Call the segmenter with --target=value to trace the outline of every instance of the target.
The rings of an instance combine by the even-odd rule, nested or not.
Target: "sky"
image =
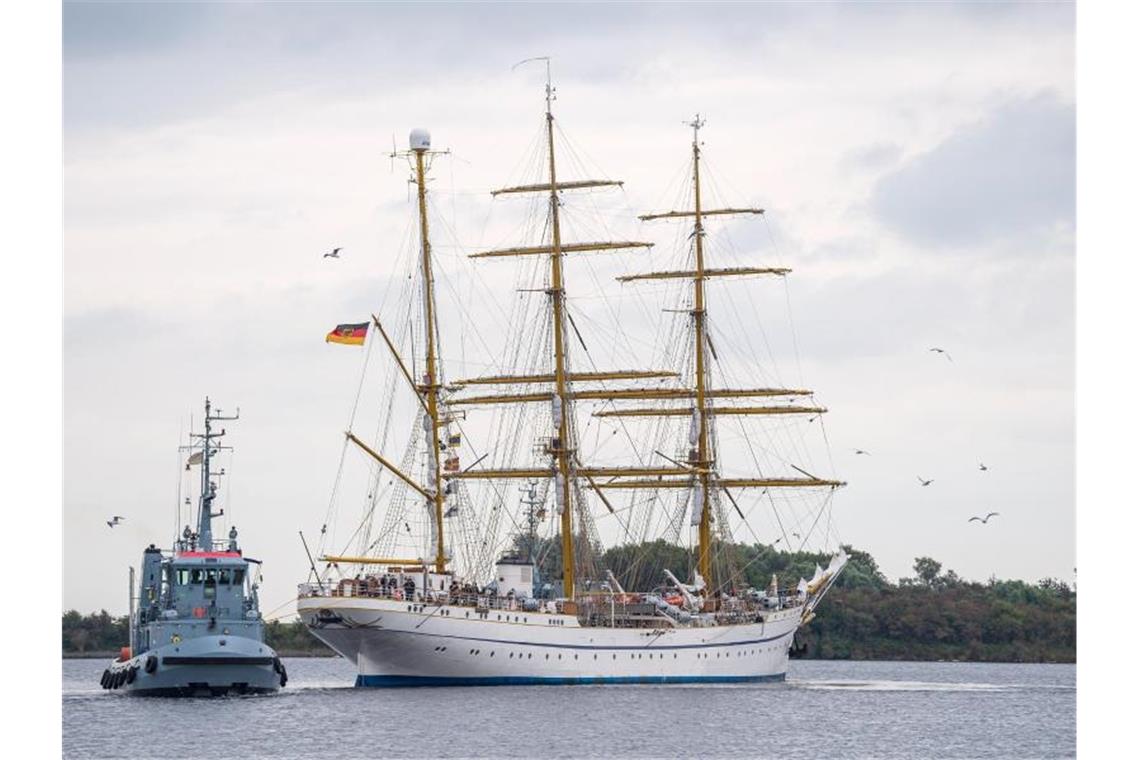
[[[436,242],[442,279],[474,294],[478,320],[493,334],[500,312],[462,254],[514,241],[511,208],[492,208],[487,190],[508,183],[541,124],[542,69],[511,65],[534,55],[552,56],[560,126],[590,165],[627,183],[605,218],[615,236],[656,236],[648,264],[667,263],[670,234],[636,224],[635,214],[661,208],[686,156],[690,135],[680,123],[700,111],[707,159],[728,200],[764,207],[766,225],[731,224],[727,230],[743,263],[753,251],[794,269],[787,283],[800,375],[830,410],[826,427],[836,474],[850,484],[835,497],[834,520],[844,541],[871,552],[890,578],[911,575],[914,557],[932,556],[967,579],[1074,577],[1074,290],[1075,107],[1073,6],[1061,4],[646,5],[64,4],[64,608],[125,612],[126,567],[150,541],[166,545],[174,528],[180,464],[176,446],[205,395],[243,418],[227,426],[236,449],[225,493],[248,554],[264,560],[263,608],[286,610],[308,564],[296,533],[319,530],[336,474],[345,424],[360,375],[360,352],[323,343],[328,328],[378,307],[389,283],[402,273],[396,252],[415,207],[386,154],[416,125],[431,128],[436,146],[454,151],[436,164],[434,195],[453,234]],[[465,349],[451,374],[478,373],[480,361]],[[966,519],[990,511],[1002,514],[983,528]],[[335,245],[346,253],[334,266],[320,255]],[[602,317],[584,291],[581,313]],[[128,518],[113,531],[103,524],[114,513]]]

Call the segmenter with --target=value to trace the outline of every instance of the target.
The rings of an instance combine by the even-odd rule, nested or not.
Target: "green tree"
[[[913,568],[920,581],[929,587],[933,586],[937,580],[942,568],[942,564],[929,557],[920,557],[915,559]]]

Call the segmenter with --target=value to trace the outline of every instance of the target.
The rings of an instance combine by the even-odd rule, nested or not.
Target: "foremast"
[[[440,436],[441,422],[439,393],[441,385],[438,374],[437,335],[433,273],[431,263],[431,248],[426,197],[425,166],[425,156],[429,151],[429,143],[425,140],[417,141],[414,131],[411,147],[415,160],[421,247],[422,278],[424,291],[425,337],[426,350],[425,369],[421,391],[426,402],[427,414],[425,428],[429,428],[428,455],[429,478],[431,482],[431,507],[433,518],[435,552],[434,563],[436,573],[444,573],[446,569],[446,558],[444,538],[444,501],[445,497],[440,459]]]
[[[412,129],[409,138],[409,150],[391,153],[392,158],[409,158],[413,161],[420,235],[420,270],[423,295],[425,344],[425,372],[419,380],[414,378],[378,318],[373,314],[373,324],[380,333],[406,381],[415,393],[422,408],[429,483],[423,484],[370,447],[349,430],[345,437],[424,498],[431,524],[432,556],[413,559],[323,555],[320,560],[328,562],[349,562],[361,564],[432,564],[436,573],[446,573],[448,560],[444,529],[444,504],[447,494],[440,458],[443,447],[441,431],[446,429],[448,417],[442,413],[442,374],[437,340],[438,332],[427,202],[426,178],[430,157],[447,152],[430,150],[430,135],[425,129]]]

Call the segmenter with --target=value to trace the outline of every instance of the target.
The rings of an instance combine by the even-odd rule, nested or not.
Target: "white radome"
[[[425,150],[430,149],[431,143],[430,134],[428,130],[421,128],[415,128],[410,132],[409,139],[410,148],[413,150]]]

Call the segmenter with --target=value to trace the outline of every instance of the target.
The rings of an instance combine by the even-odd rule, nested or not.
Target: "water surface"
[[[355,668],[340,658],[285,659],[291,682],[278,695],[213,699],[152,699],[102,691],[98,683],[104,660],[65,660],[63,664],[63,745],[65,757],[166,758],[601,757],[891,758],[1054,758],[1075,756],[1075,665],[792,661],[786,684],[546,686],[431,688],[380,690],[352,688]]]

